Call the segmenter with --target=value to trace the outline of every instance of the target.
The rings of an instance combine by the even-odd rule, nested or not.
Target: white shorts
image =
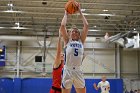
[[[67,89],[71,89],[73,84],[75,88],[84,88],[85,86],[85,82],[82,71],[80,68],[72,67],[74,68],[70,67],[72,68],[65,66],[64,66],[62,78],[62,88]]]

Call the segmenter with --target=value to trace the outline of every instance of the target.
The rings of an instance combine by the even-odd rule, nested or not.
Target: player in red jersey
[[[61,77],[63,66],[64,56],[65,55],[61,54],[62,48],[61,41],[61,37],[59,34],[59,38],[57,46],[57,53],[55,59],[55,61],[53,65],[52,80],[52,87],[50,91],[50,93],[61,93]]]

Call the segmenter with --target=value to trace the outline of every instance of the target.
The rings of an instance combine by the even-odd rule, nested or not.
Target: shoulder
[[[63,68],[63,63],[62,62],[57,66],[53,66],[53,70],[58,70],[59,68]]]
[[[109,81],[106,81],[107,84],[109,84]]]
[[[82,43],[82,40],[81,39],[77,40],[81,43]]]
[[[97,84],[102,84],[102,81],[101,81]]]
[[[108,83],[109,83],[109,81],[105,81]]]
[[[73,41],[69,39],[67,43],[64,45],[66,46]]]

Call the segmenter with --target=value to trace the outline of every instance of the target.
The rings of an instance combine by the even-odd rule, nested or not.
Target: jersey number
[[[78,49],[75,49],[74,52],[74,56],[78,56]]]

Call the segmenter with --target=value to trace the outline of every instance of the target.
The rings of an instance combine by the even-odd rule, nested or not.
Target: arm
[[[96,91],[97,90],[99,89],[96,84],[95,82],[94,85],[93,85]]]
[[[108,85],[108,90],[110,90],[110,87]]]
[[[67,19],[67,15],[68,15],[66,10],[65,9],[65,13],[63,18],[61,22],[60,31],[64,40],[64,43],[67,44],[69,39],[68,36],[67,30],[66,27]]]
[[[78,5],[79,7],[79,12],[83,22],[84,27],[83,25],[83,30],[81,34],[81,39],[82,43],[84,43],[86,39],[88,32],[88,24],[87,20],[83,14],[81,10],[80,5]]]
[[[83,53],[82,63],[85,58],[87,56],[84,54]]]
[[[61,40],[61,36],[59,36],[59,38],[57,46],[57,51],[55,61],[53,67],[56,68],[61,64],[61,53],[62,49]]]
[[[108,84],[107,89],[110,90],[110,83],[108,81]]]

